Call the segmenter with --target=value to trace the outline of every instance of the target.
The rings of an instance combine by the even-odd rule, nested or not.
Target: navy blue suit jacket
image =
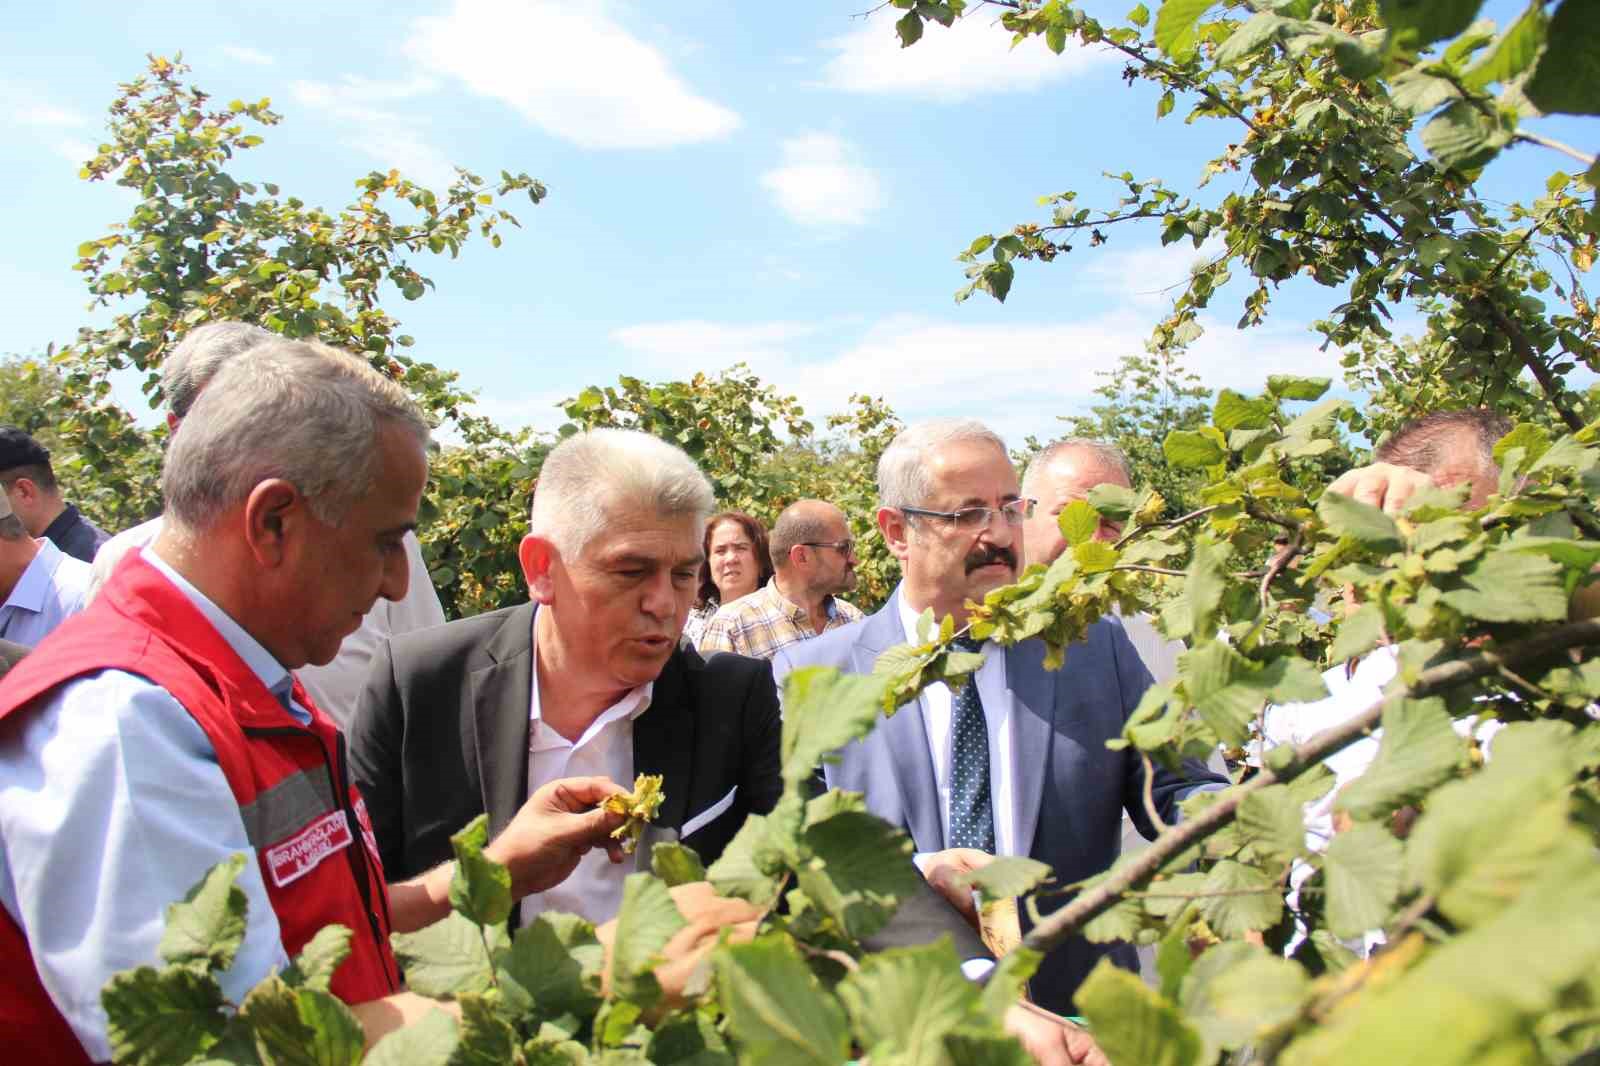
[[[1005,649],[1005,677],[1012,698],[1012,767],[1017,850],[1051,866],[1057,884],[1071,883],[1109,869],[1119,853],[1121,813],[1126,808],[1143,836],[1156,835],[1143,804],[1144,770],[1136,750],[1108,751],[1104,742],[1121,735],[1124,724],[1152,680],[1118,620],[1110,616],[1092,626],[1083,640],[1069,647],[1059,672],[1044,669],[1044,644],[1036,639]],[[907,705],[892,717],[882,718],[870,736],[846,746],[823,770],[827,785],[863,793],[870,811],[909,832],[919,853],[946,848],[928,735],[919,708]],[[772,661],[778,680],[797,666],[821,665],[867,674],[882,651],[905,642],[896,591],[884,608],[868,618],[780,650]],[[1138,966],[1132,946],[1091,944],[1080,937],[1051,953],[1032,982],[1033,999],[1048,1009],[1071,1014],[1071,996],[1102,955],[1130,969]],[[1165,822],[1178,820],[1177,802],[1200,784],[1226,782],[1195,765],[1184,776],[1158,768],[1152,787],[1153,801]],[[1040,901],[1045,913],[1063,904],[1058,901]]]

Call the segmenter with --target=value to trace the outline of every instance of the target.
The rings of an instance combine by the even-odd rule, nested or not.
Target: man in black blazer
[[[449,837],[479,813],[489,813],[491,838],[505,828],[536,786],[572,776],[606,776],[627,788],[640,773],[661,774],[665,799],[654,824],[696,850],[708,865],[718,857],[749,814],[770,812],[781,792],[779,711],[768,664],[730,655],[708,663],[677,641],[697,583],[703,523],[714,502],[708,481],[681,450],[644,434],[604,429],[568,438],[546,458],[519,559],[534,602],[395,637],[378,654],[349,731],[352,775],[365,798],[388,876],[410,877],[452,857]],[[620,905],[622,879],[633,864],[616,867],[599,851],[586,856],[565,883],[522,905],[524,921],[547,906],[603,921]]]

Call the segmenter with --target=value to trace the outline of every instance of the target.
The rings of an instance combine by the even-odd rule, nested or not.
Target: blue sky
[[[1103,370],[1141,342],[1197,253],[1188,244],[1161,249],[1157,232],[1118,227],[1108,246],[1022,269],[1008,303],[951,300],[963,277],[953,258],[977,234],[1042,216],[1036,198],[1072,187],[1086,206],[1109,206],[1118,194],[1100,173],[1126,169],[1185,187],[1237,132],[1220,122],[1155,121],[1155,92],[1122,83],[1120,64],[1104,52],[1074,49],[1057,58],[1035,39],[1015,49],[985,9],[900,51],[888,9],[863,19],[871,0],[817,0],[804,4],[591,2],[281,3],[37,5],[11,23],[0,49],[0,151],[8,181],[0,218],[10,239],[0,251],[0,352],[33,352],[89,323],[81,280],[70,268],[75,247],[127,214],[132,196],[113,186],[77,181],[119,83],[140,73],[146,52],[183,53],[194,82],[220,99],[269,97],[284,120],[236,164],[236,177],[272,180],[309,202],[335,208],[349,202],[356,176],[395,165],[417,181],[443,183],[455,163],[486,173],[525,170],[550,186],[546,202],[516,208],[523,224],[499,250],[474,245],[458,260],[417,260],[438,289],[416,303],[390,302],[421,357],[459,371],[493,418],[551,429],[563,420],[555,401],[625,373],[663,381],[744,361],[821,417],[858,390],[884,396],[905,417],[974,413],[1018,443],[1024,433],[1051,434],[1056,415],[1084,410]],[[1269,372],[1339,374],[1336,353],[1321,353],[1306,325],[1338,300],[1311,285],[1286,289],[1266,329],[1234,331],[1242,284],[1213,301],[1214,319],[1190,360],[1209,385],[1258,389]],[[1533,195],[1560,159],[1522,149],[1491,169],[1488,181],[1504,197]],[[1114,18],[1123,4],[1089,8]],[[1558,137],[1578,124],[1545,127]]]

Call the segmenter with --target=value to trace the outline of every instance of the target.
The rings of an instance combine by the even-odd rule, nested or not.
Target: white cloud
[[[0,113],[11,124],[31,127],[57,129],[87,126],[88,120],[81,113],[57,103],[27,85],[0,79],[0,100],[5,101]]]
[[[973,4],[971,12],[948,28],[926,22],[923,38],[911,47],[903,49],[892,22],[900,13],[890,10],[862,20],[862,25],[848,34],[822,42],[834,54],[821,71],[823,86],[856,93],[901,94],[957,101],[974,95],[1033,90],[1049,82],[1072,77],[1115,62],[1107,51],[1070,45],[1060,56],[1050,52],[1041,38],[1033,37],[1012,48],[1012,34],[999,26],[991,10]]]
[[[576,6],[539,0],[500,4],[489,0],[458,0],[449,14],[416,19],[406,53],[429,70],[460,79],[473,92],[501,101],[550,134],[590,149],[656,148],[721,138],[740,125],[735,112],[698,94],[675,73],[660,50],[633,35],[598,2]]]
[[[222,51],[225,56],[235,61],[255,66],[266,66],[273,65],[275,61],[271,55],[249,47],[229,45],[223,46]]]
[[[320,117],[348,127],[343,140],[371,159],[379,167],[399,169],[406,177],[425,185],[439,187],[448,185],[456,175],[448,159],[428,141],[417,125],[420,120],[414,114],[402,115],[386,106],[430,93],[437,88],[436,82],[423,78],[389,82],[346,76],[337,83],[300,81],[291,83],[291,94],[298,103],[314,109]]]
[[[882,396],[907,420],[960,413],[984,419],[1013,444],[1030,434],[1046,437],[1060,433],[1057,417],[1086,411],[1103,379],[1125,353],[1142,353],[1152,320],[1145,314],[1118,308],[1097,317],[1058,323],[975,323],[893,314],[857,329],[848,323],[810,325],[788,322],[733,324],[693,320],[635,325],[613,332],[612,339],[651,364],[636,371],[671,379],[744,361],[764,380],[797,397],[814,416],[842,410],[853,392]],[[1317,336],[1290,324],[1236,332],[1229,325],[1207,320],[1207,333],[1193,347],[1186,364],[1198,372],[1208,387],[1260,392],[1270,372],[1341,377],[1336,354],[1319,352]]]
[[[1098,248],[1088,248],[1088,235],[1084,233],[1082,241],[1075,241],[1074,258],[1083,257],[1074,274],[1074,282],[1117,294],[1118,298],[1143,308],[1169,306],[1189,278],[1194,266],[1214,260],[1226,247],[1220,238],[1208,239],[1198,249],[1187,238],[1163,247],[1154,242],[1141,246],[1123,247],[1120,242]]]
[[[884,199],[881,183],[873,170],[852,160],[854,150],[846,141],[832,134],[811,132],[783,141],[781,165],[764,173],[760,179],[762,186],[771,193],[778,207],[800,225],[829,227],[861,225],[882,205]]]

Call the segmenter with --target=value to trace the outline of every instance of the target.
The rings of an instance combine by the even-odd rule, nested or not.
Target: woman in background
[[[698,594],[683,631],[683,640],[691,645],[696,644],[707,623],[720,607],[751,593],[765,584],[773,574],[766,529],[758,520],[742,512],[726,511],[715,515],[707,521],[703,546],[706,560],[702,564]]]

